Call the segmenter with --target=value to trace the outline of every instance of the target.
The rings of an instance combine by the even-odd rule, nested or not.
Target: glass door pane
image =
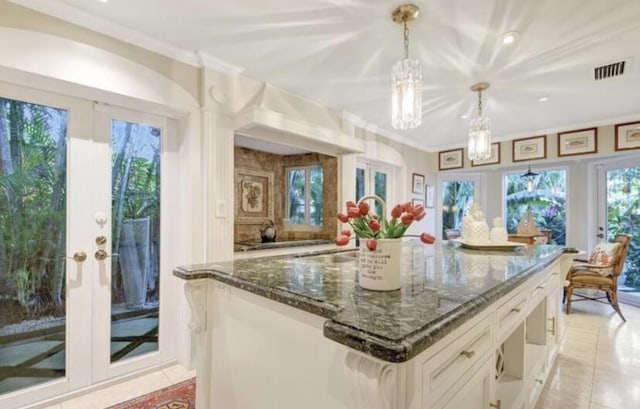
[[[65,285],[67,161],[67,111],[47,106],[0,98],[0,394],[64,377],[66,373],[66,290]]]
[[[621,301],[640,305],[640,237],[638,233],[638,226],[640,226],[640,165],[622,168],[606,170],[606,237],[607,241],[613,241],[616,234],[632,234],[632,240],[629,247],[623,272],[618,281],[620,297]]]
[[[112,167],[111,171],[112,201],[112,236],[111,281],[111,351],[110,362],[114,362],[158,350],[160,276],[159,272],[160,226],[160,155],[161,128],[118,120],[111,120],[111,149]]]
[[[387,175],[385,172],[374,170],[374,194],[380,197],[383,201],[387,202]],[[381,204],[376,201],[374,205],[375,214],[382,215],[382,208]],[[388,215],[384,215],[385,217]]]
[[[456,238],[460,235],[463,217],[470,204],[474,201],[475,193],[475,182],[466,180],[458,181],[444,181],[442,184],[442,226],[443,230],[442,234],[442,238],[446,240]]]

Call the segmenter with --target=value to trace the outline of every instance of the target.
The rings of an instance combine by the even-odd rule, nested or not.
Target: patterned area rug
[[[188,380],[145,395],[107,408],[108,409],[195,409],[195,377]]]

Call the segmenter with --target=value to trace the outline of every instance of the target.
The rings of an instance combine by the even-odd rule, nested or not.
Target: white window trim
[[[285,167],[286,182],[285,187],[286,202],[285,215],[288,217],[283,219],[283,226],[285,231],[323,231],[324,223],[319,226],[310,225],[310,213],[311,191],[310,187],[311,183],[310,169],[315,168],[320,168],[323,173],[323,181],[324,179],[324,170],[321,163],[302,166],[295,166]],[[301,224],[295,224],[290,222],[289,215],[290,204],[289,197],[289,172],[293,170],[305,170],[305,222]],[[324,199],[324,186],[323,188],[323,201]]]

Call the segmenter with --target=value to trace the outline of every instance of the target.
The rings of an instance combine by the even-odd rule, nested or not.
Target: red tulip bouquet
[[[351,201],[346,202],[346,213],[338,213],[337,218],[343,223],[349,223],[358,238],[362,239],[366,239],[366,245],[369,250],[375,251],[377,247],[377,239],[389,239],[400,238],[404,236],[406,231],[413,222],[422,220],[426,214],[424,207],[420,205],[414,207],[409,203],[399,204],[393,207],[390,220],[376,214],[364,200],[369,198],[373,198],[384,203],[380,198],[370,196],[361,199],[359,203],[355,203]],[[345,228],[335,242],[339,246],[343,246],[348,244],[351,237],[351,231]],[[426,244],[433,244],[435,241],[435,237],[425,232],[418,236],[413,235],[413,237],[419,237],[422,242]],[[382,207],[384,213],[384,204]]]

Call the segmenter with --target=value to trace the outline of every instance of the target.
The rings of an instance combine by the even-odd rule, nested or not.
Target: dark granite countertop
[[[355,251],[340,251],[267,257],[212,264],[179,267],[174,270],[174,275],[187,280],[211,278],[311,313],[327,318],[323,334],[330,339],[389,362],[403,362],[415,356],[552,262],[562,254],[562,247],[547,245],[526,247],[513,252],[482,252],[462,249],[451,245],[424,246],[416,242],[407,242],[403,250],[402,288],[396,291],[380,292],[363,289],[357,285],[357,260]]]
[[[307,240],[281,241],[271,242],[240,242],[234,243],[234,252],[241,252],[257,250],[273,249],[308,246],[315,245],[330,244],[334,242],[333,240],[323,239],[309,239]]]

